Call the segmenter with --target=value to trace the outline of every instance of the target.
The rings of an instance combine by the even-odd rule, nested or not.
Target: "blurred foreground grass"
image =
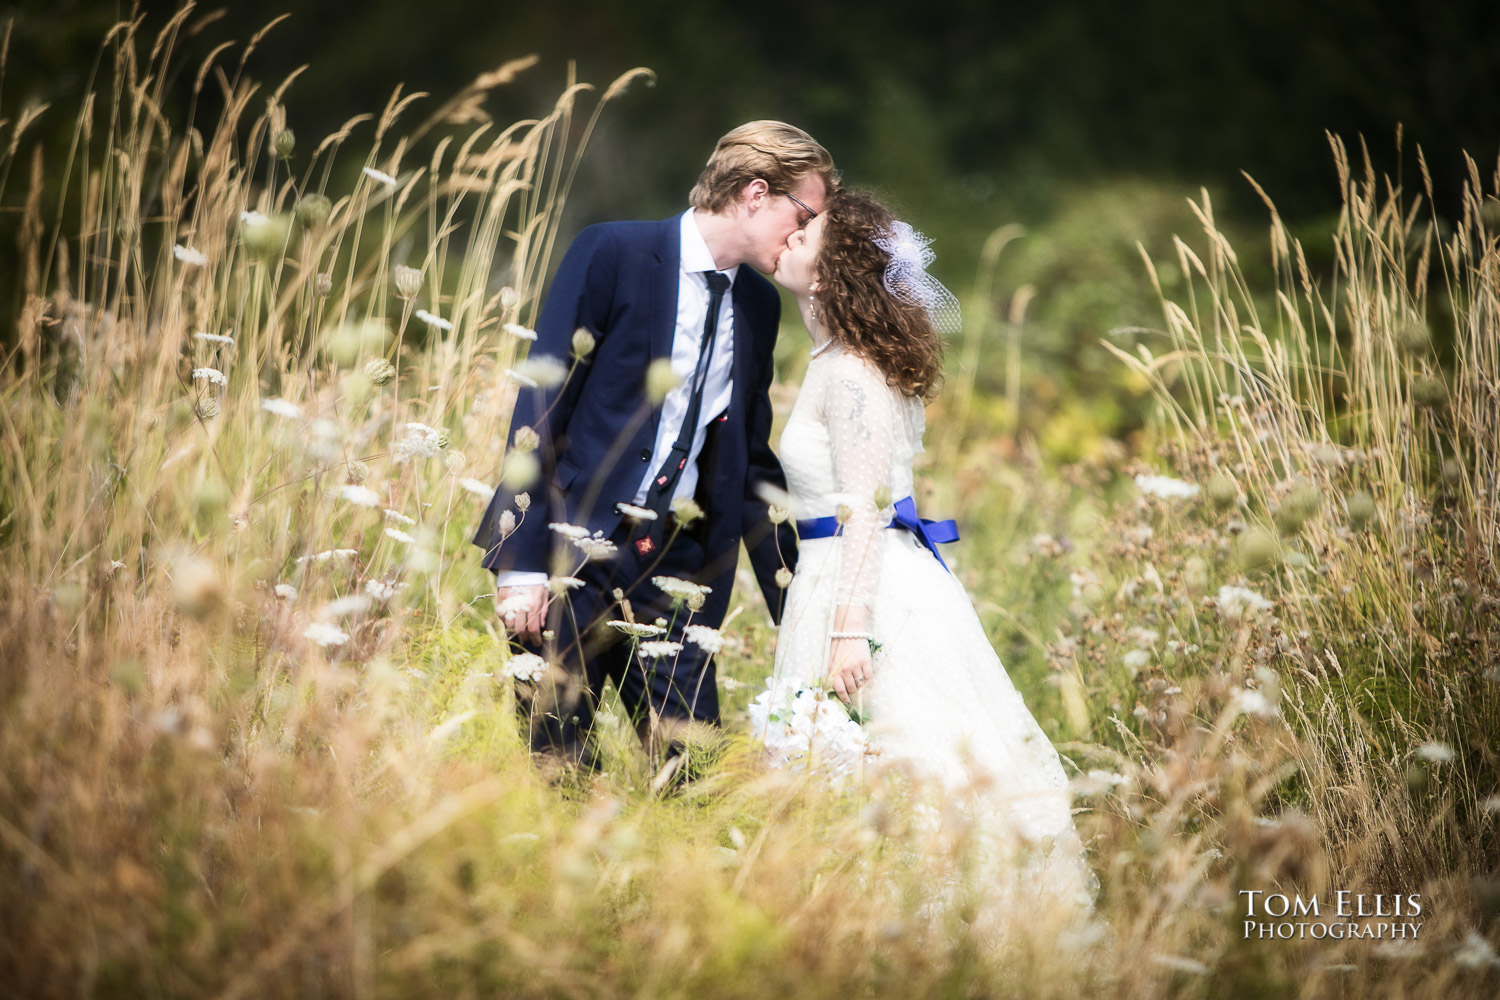
[[[744,706],[768,672],[774,635],[748,587],[722,657],[727,731],[706,779],[661,798],[632,733],[616,718],[604,737],[609,773],[590,785],[549,786],[534,773],[520,740],[486,578],[466,543],[492,484],[524,489],[527,463],[502,452],[528,322],[535,312],[569,179],[599,109],[627,86],[570,89],[546,118],[506,125],[485,120],[482,95],[525,67],[504,66],[425,118],[412,97],[315,144],[292,134],[287,108],[220,56],[176,85],[222,86],[229,110],[207,133],[168,124],[158,113],[180,17],[158,37],[119,27],[70,150],[26,146],[23,120],[10,123],[0,202],[21,208],[25,289],[0,377],[0,894],[0,979],[14,995],[1017,996],[1492,996],[1496,985],[1497,833],[1497,349],[1496,179],[1474,175],[1465,220],[1441,239],[1418,198],[1355,171],[1335,144],[1346,192],[1333,275],[1314,275],[1272,212],[1272,287],[1252,287],[1203,199],[1198,252],[1180,242],[1160,325],[1117,361],[1159,409],[1137,451],[1093,442],[1060,467],[1023,435],[993,435],[989,399],[956,362],[932,414],[924,508],[958,516],[966,534],[955,559],[1019,685],[1076,772],[1077,818],[1101,882],[1102,937],[1060,948],[1054,925],[1030,912],[997,944],[973,918],[983,887],[965,881],[971,835],[957,815],[935,833],[912,820],[900,781],[879,776],[832,793],[818,779],[766,770],[740,732]],[[1245,939],[1242,890],[1422,894],[1417,942]],[[974,315],[955,356],[1003,367],[1024,354]],[[1438,355],[1426,320],[1451,317],[1454,348]]]

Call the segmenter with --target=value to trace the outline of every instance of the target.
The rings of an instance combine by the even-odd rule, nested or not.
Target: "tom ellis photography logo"
[[[1415,940],[1423,925],[1414,919],[1422,916],[1421,894],[1400,895],[1356,893],[1343,889],[1327,900],[1316,894],[1306,898],[1298,894],[1288,895],[1257,890],[1241,890],[1239,894],[1246,903],[1244,939],[1322,939]]]

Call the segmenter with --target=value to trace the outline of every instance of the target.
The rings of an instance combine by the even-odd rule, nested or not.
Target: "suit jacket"
[[[680,216],[656,222],[617,222],[594,225],[581,232],[562,259],[538,321],[532,356],[549,355],[571,365],[571,337],[580,326],[595,334],[596,348],[559,388],[548,390],[521,389],[511,421],[511,446],[517,429],[529,425],[540,435],[541,482],[547,485],[545,504],[538,497],[516,531],[501,544],[496,522],[513,501],[509,490],[497,489],[473,542],[486,551],[481,563],[492,570],[550,570],[549,555],[559,538],[547,525],[562,520],[610,535],[622,521],[615,503],[632,501],[651,464],[663,460],[652,454],[660,412],[645,399],[644,374],[655,359],[670,359],[676,323],[680,265]],[[773,374],[772,351],[779,324],[780,300],[770,281],[742,265],[732,287],[734,349],[729,409],[713,423],[699,459],[698,499],[705,511],[705,525],[694,530],[706,550],[703,581],[713,587],[699,619],[717,625],[726,613],[741,538],[774,618],[779,619],[782,592],[773,579],[777,569],[795,562],[795,539],[789,524],[772,527],[759,489],[763,483],[785,490],[785,478],[769,443],[772,415],[768,392]]]

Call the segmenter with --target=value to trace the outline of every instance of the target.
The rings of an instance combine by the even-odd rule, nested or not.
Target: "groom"
[[[616,222],[590,226],[577,236],[562,260],[541,313],[531,354],[577,365],[561,387],[521,390],[512,419],[510,443],[539,439],[541,498],[506,536],[499,526],[514,497],[498,489],[473,541],[484,550],[482,564],[497,574],[496,601],[508,628],[550,665],[523,711],[530,719],[531,748],[585,769],[598,766],[589,738],[597,695],[611,678],[648,749],[680,752],[687,722],[719,722],[717,682],[708,652],[682,634],[689,612],[651,581],[669,576],[711,588],[690,621],[717,628],[725,618],[741,538],[774,618],[779,619],[781,596],[775,572],[796,557],[789,525],[771,525],[761,488],[786,484],[770,445],[772,353],[780,316],[779,296],[760,272],[771,273],[791,234],[814,219],[838,181],[830,154],[804,131],[780,122],[756,120],[721,137],[690,196],[692,209],[661,222]],[[681,643],[681,651],[646,660],[630,637],[601,623],[627,617],[620,595],[637,623],[669,622],[665,631],[649,638]],[[582,555],[554,522],[582,526],[613,543],[613,554],[574,571]],[[675,389],[648,399],[647,372],[661,374],[666,363],[678,379]],[[577,576],[580,585],[548,584],[548,574]],[[592,333],[593,349],[577,349],[575,330]]]

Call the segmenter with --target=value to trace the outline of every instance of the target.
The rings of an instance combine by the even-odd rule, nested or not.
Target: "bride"
[[[1087,902],[1093,882],[1072,822],[1065,778],[1058,755],[1027,708],[993,650],[964,589],[943,563],[937,544],[957,539],[950,523],[921,522],[913,507],[913,457],[922,450],[924,404],[937,393],[941,347],[937,330],[957,328],[957,302],[924,269],[933,256],[924,239],[867,194],[840,191],[805,228],[791,235],[775,269],[775,280],[795,295],[813,343],[806,375],[779,445],[800,535],[798,568],[786,594],[772,681],[752,707],[752,723],[778,756],[799,745],[816,759],[819,738],[829,742],[825,759],[849,765],[849,731],[878,751],[880,764],[901,767],[954,800],[968,800],[994,870],[1013,876],[1025,891]],[[868,725],[861,731],[831,702],[796,694],[830,688],[843,701],[857,703]]]

